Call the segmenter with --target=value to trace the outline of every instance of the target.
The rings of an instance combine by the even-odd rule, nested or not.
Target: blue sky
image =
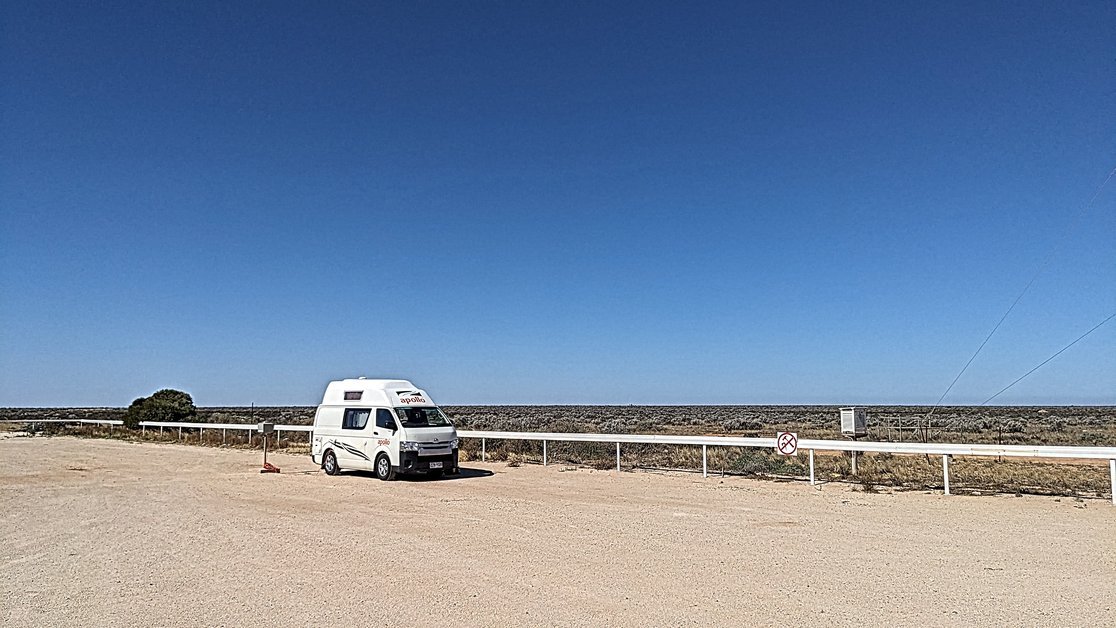
[[[0,405],[124,405],[161,387],[181,387],[201,405],[316,404],[327,380],[354,375],[408,377],[445,403],[933,403],[1059,240],[1052,261],[944,403],[978,403],[1116,310],[1116,184],[1110,184],[1078,223],[1073,220],[1116,162],[1116,5],[1108,3],[714,3],[710,4],[498,3],[60,3],[11,0],[0,12]],[[1116,403],[1116,324],[1108,324],[999,398],[1002,403]]]

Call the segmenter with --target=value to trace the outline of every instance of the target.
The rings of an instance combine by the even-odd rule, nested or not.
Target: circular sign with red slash
[[[798,438],[797,433],[785,432],[777,432],[776,446],[778,453],[789,456],[792,455],[797,455]]]

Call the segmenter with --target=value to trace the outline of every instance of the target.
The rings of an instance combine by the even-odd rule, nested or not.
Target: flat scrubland
[[[391,624],[622,626],[735,625],[1116,625],[1116,507],[1102,502],[1039,496],[966,497],[914,492],[898,495],[868,493],[846,484],[777,483],[736,476],[703,479],[699,474],[608,472],[585,467],[467,463],[460,478],[382,482],[358,473],[326,477],[303,455],[275,454],[281,475],[261,475],[259,450],[63,437],[23,437],[10,433],[0,437],[0,620],[3,626],[89,625],[148,626]]]
[[[444,407],[460,429],[526,431],[688,434],[770,436],[780,430],[798,432],[802,438],[840,439],[837,406],[448,406]],[[929,407],[868,407],[871,440],[890,441],[1116,446],[1116,408],[1109,406],[1024,407],[941,407],[931,413]],[[1044,494],[1106,499],[1111,489],[1106,461],[1031,460],[958,457],[951,464],[951,488],[956,491]],[[858,474],[852,475],[850,456],[818,453],[816,476],[828,482],[851,482],[868,491],[887,486],[921,490],[943,488],[941,460],[936,457],[871,454],[858,457]],[[709,451],[709,468],[718,474],[774,478],[805,477],[808,473],[806,457],[787,458],[756,449],[714,448]],[[244,423],[266,420],[282,424],[311,424],[314,407],[200,407],[197,421],[216,423]],[[693,470],[701,469],[701,449],[676,446],[626,445],[623,449],[623,467]],[[550,460],[604,469],[615,466],[613,445],[550,443],[548,451]],[[0,408],[0,419],[93,418],[122,418],[124,408]],[[487,443],[487,458],[514,464],[542,462],[542,443],[507,441]],[[223,436],[215,431],[183,436],[192,443],[221,444]],[[464,458],[480,458],[479,442],[463,441]],[[105,429],[85,427],[71,433],[108,435]],[[304,434],[291,434],[283,444],[297,448]],[[126,437],[156,440],[159,436],[150,432]],[[231,433],[223,437],[229,445],[244,439]],[[176,432],[162,434],[165,441],[179,438]]]
[[[804,438],[841,438],[837,406],[577,406],[443,406],[460,429],[523,431],[710,434],[719,435],[772,435],[776,431],[796,431]],[[987,407],[939,407],[931,413],[931,408],[912,406],[867,406],[869,417],[869,440],[1108,446],[1116,444],[1116,406]],[[311,425],[315,409],[311,406],[269,407],[199,407],[197,421],[216,423],[244,423],[266,421],[283,424]],[[0,408],[0,419],[122,419],[126,408]]]

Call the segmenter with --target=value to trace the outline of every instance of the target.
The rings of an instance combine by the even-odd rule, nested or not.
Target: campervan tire
[[[332,450],[327,450],[325,454],[324,454],[322,467],[327,475],[337,475],[340,471],[335,454]]]
[[[375,474],[377,478],[383,481],[388,481],[393,480],[395,476],[395,472],[391,465],[389,457],[385,454],[381,453],[376,459],[375,468]]]

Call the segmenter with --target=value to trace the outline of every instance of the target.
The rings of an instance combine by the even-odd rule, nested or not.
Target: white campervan
[[[312,438],[312,460],[323,468],[327,474],[334,475],[345,469],[372,470],[380,480],[392,480],[397,473],[424,472],[433,475],[458,472],[458,440],[454,426],[424,391],[405,380],[368,379],[362,378],[330,381],[315,416]]]

